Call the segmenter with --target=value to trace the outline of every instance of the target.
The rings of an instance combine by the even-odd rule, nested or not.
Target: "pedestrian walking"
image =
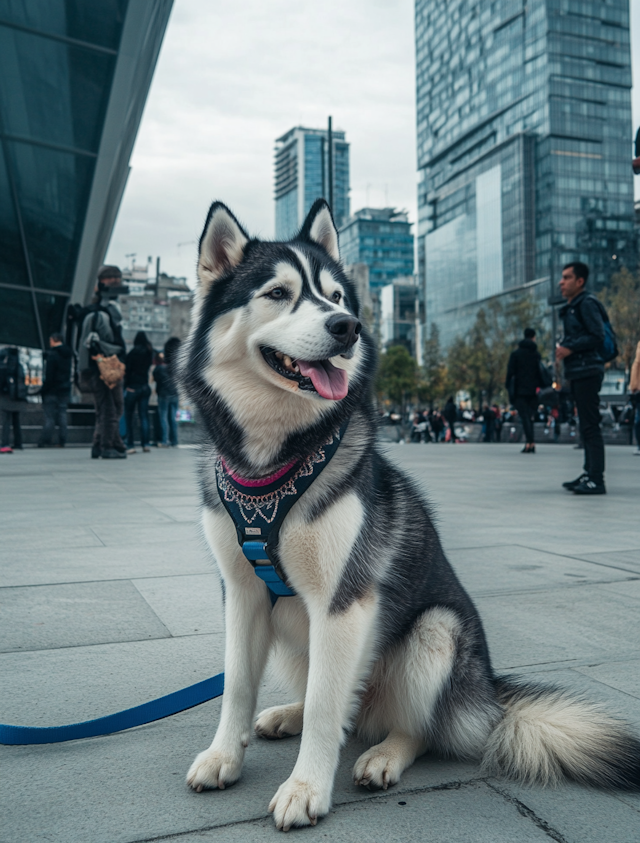
[[[49,339],[49,349],[45,355],[45,368],[43,385],[41,391],[44,419],[43,429],[38,444],[39,448],[50,446],[56,425],[58,426],[58,447],[65,447],[67,439],[67,407],[70,400],[71,380],[71,370],[73,355],[71,348],[65,344],[61,333],[53,333]]]
[[[452,395],[447,400],[443,409],[443,416],[447,423],[450,429],[450,442],[453,443],[457,442],[455,431],[455,425],[458,415],[456,406]]]
[[[634,426],[637,450],[634,454],[640,456],[640,342],[638,342],[634,361],[632,365],[629,385],[628,390],[630,394],[630,400],[634,410]]]
[[[158,398],[158,411],[161,429],[161,447],[178,446],[178,433],[176,416],[178,408],[179,399],[178,390],[173,377],[173,368],[181,341],[176,336],[167,340],[164,347],[164,361],[155,367],[153,375],[156,385],[156,390]]]
[[[521,453],[535,453],[535,443],[533,419],[537,409],[537,389],[550,384],[544,382],[541,357],[535,341],[536,334],[533,328],[527,327],[524,332],[524,337],[510,356],[507,370],[506,385],[510,401],[517,411],[521,421],[525,438],[525,444]]]
[[[99,368],[106,358],[123,361],[126,349],[121,329],[122,315],[117,299],[122,280],[121,270],[115,266],[103,266],[99,271],[94,300],[89,311],[83,319],[78,348],[78,366],[80,386],[83,392],[92,393],[94,399],[96,419],[91,454],[92,458],[116,459],[126,458],[126,448],[119,432],[119,421],[123,411],[123,378],[107,383]]]
[[[483,441],[490,443],[494,441],[495,423],[495,418],[493,410],[486,404],[483,410]]]
[[[127,355],[125,360],[124,399],[127,439],[127,454],[135,454],[134,431],[134,414],[137,406],[140,425],[140,434],[142,451],[146,453],[150,452],[149,443],[149,430],[148,409],[151,392],[149,381],[149,373],[153,360],[153,348],[144,331],[138,331],[134,339],[134,345]]]
[[[605,462],[604,443],[600,423],[599,394],[604,375],[604,361],[601,351],[605,338],[605,324],[602,306],[594,296],[587,294],[585,289],[589,273],[587,265],[581,262],[572,262],[563,268],[560,284],[560,292],[567,302],[560,311],[564,327],[564,335],[556,349],[556,359],[564,362],[564,373],[570,384],[578,415],[581,435],[584,446],[584,472],[575,480],[564,483],[563,487],[579,495],[606,494],[604,478]]]
[[[25,406],[27,391],[24,368],[20,362],[18,348],[14,347],[4,348],[0,353],[0,408],[2,412],[2,437],[0,447],[0,453],[11,454],[14,450],[23,450],[23,443],[20,419],[20,413]],[[11,428],[13,428],[13,449],[11,445]]]

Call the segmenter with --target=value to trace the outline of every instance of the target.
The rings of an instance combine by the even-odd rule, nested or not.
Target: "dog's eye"
[[[336,290],[331,296],[331,300],[336,303],[340,303],[342,296],[341,292]]]
[[[281,287],[276,287],[268,292],[266,296],[276,300],[280,300],[286,297],[287,293],[285,289]]]

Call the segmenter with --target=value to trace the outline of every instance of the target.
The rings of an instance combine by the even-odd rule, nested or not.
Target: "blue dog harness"
[[[224,506],[235,525],[239,544],[245,556],[252,565],[257,576],[265,582],[273,606],[279,596],[294,596],[295,592],[289,585],[279,561],[277,549],[280,528],[291,509],[329,463],[341,442],[348,425],[348,421],[314,453],[301,462],[297,462],[263,480],[247,480],[240,478],[229,470],[222,457],[218,457],[215,468],[218,492]]]

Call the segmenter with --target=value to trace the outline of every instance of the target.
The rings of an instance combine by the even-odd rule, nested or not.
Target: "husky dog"
[[[250,736],[260,679],[270,652],[292,687],[296,702],[263,710],[254,725],[258,735],[272,739],[303,733],[293,773],[278,789],[269,806],[279,829],[313,824],[330,810],[333,782],[345,733],[354,726],[371,745],[353,767],[355,784],[386,789],[425,751],[481,760],[484,771],[544,785],[565,777],[597,786],[633,789],[640,787],[640,744],[627,727],[595,706],[564,691],[494,675],[479,614],[448,563],[425,502],[413,483],[390,463],[378,449],[372,391],[376,355],[372,339],[361,325],[356,291],[341,268],[337,233],[328,204],[318,199],[297,236],[288,243],[252,240],[223,203],[212,204],[199,245],[198,288],[191,331],[180,364],[180,380],[199,410],[207,434],[200,461],[204,530],[224,581],[226,629],[226,681],[219,726],[211,746],[197,756],[186,777],[191,789],[224,788],[239,779]],[[303,464],[349,422],[331,461],[289,512],[281,528],[276,553],[279,570],[295,593],[274,602],[241,550],[235,526],[219,495],[215,469],[222,459],[228,471],[247,485],[269,482],[292,465]]]

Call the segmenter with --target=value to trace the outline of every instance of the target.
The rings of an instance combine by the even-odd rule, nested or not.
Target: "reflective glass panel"
[[[57,296],[38,293],[36,297],[37,306],[44,338],[46,343],[51,334],[62,329],[65,310],[66,305],[68,301],[67,297],[58,295]]]
[[[2,145],[0,143],[0,284],[4,283],[28,285],[28,278],[15,209],[7,173]]]
[[[40,342],[33,307],[31,292],[12,290],[0,287],[0,343],[11,345],[21,345],[35,348],[40,347]]]
[[[6,27],[0,26],[0,111],[2,130],[12,135],[97,153],[114,68],[115,56],[94,52]]]
[[[39,0],[3,0],[0,10],[0,19],[55,35],[67,37],[95,44],[112,49],[117,49],[128,0]]]
[[[95,159],[60,152],[29,144],[5,143],[9,156],[8,163],[13,173],[29,256],[34,285],[46,289],[70,290]]]

